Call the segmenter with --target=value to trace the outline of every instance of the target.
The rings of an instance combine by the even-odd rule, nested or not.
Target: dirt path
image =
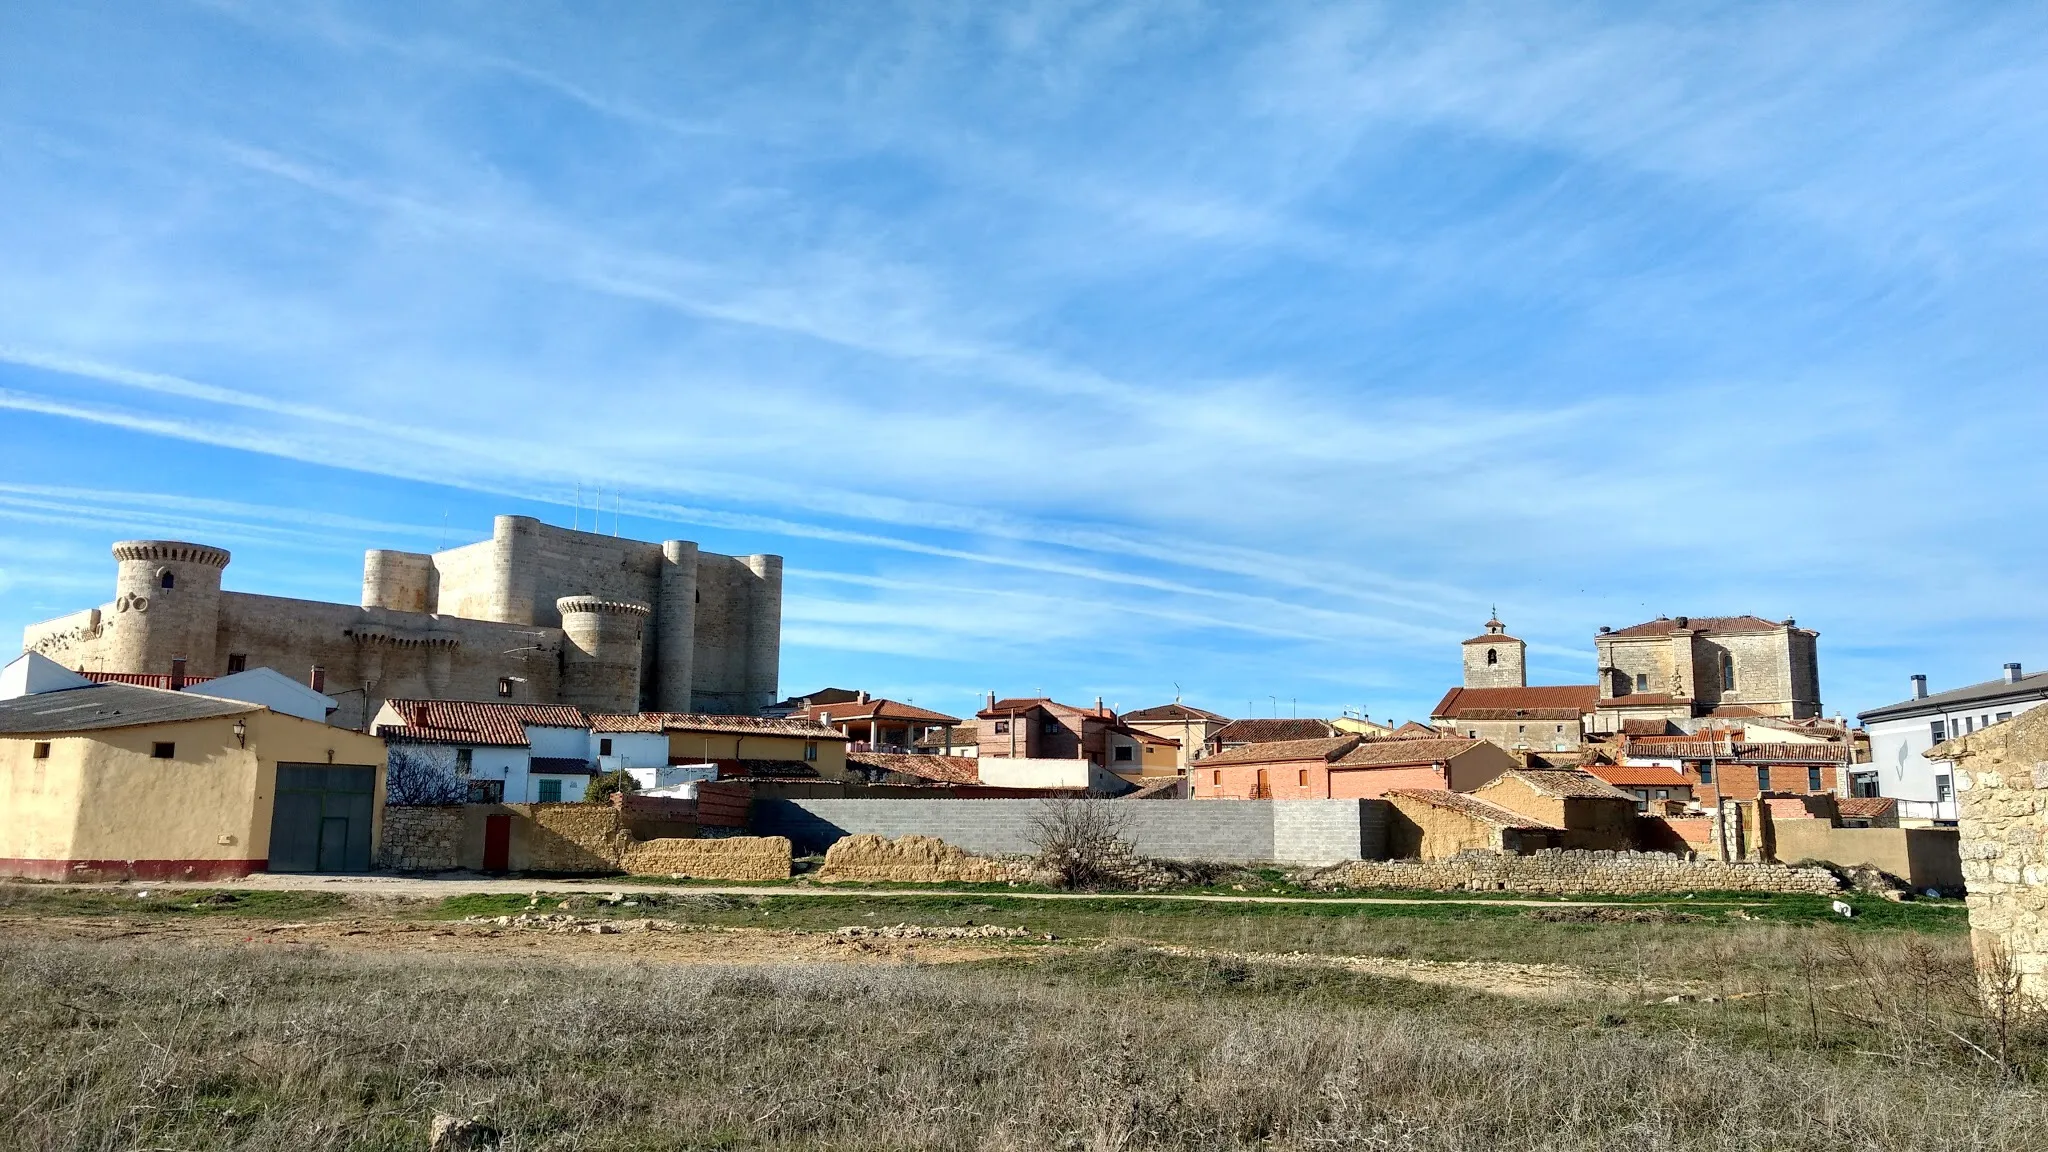
[[[64,885],[69,888],[135,890],[222,889],[323,892],[347,895],[440,898],[472,894],[526,895],[537,892],[552,893],[710,894],[734,896],[812,896],[880,899],[940,896],[987,899],[1155,901],[1225,903],[1375,905],[1438,904],[1541,908],[1572,907],[1629,907],[1638,905],[1617,901],[1538,898],[1303,896],[1260,894],[1154,893],[1086,893],[973,890],[937,888],[885,889],[801,883],[789,886],[652,884],[602,879],[497,879],[485,877],[405,877],[382,875],[285,875],[263,873],[242,880]]]

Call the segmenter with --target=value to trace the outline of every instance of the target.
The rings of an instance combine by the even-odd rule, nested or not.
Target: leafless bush
[[[393,746],[388,751],[386,779],[386,804],[393,807],[417,807],[459,805],[468,800],[468,785],[443,764],[415,749]]]
[[[1135,861],[1134,847],[1128,838],[1129,816],[1114,800],[1050,798],[1042,801],[1031,821],[1032,839],[1040,866],[1052,875],[1057,886],[1069,889],[1100,887],[1119,879],[1120,866]]]

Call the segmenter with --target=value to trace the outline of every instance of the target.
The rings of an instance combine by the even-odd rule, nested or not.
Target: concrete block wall
[[[1140,857],[1223,862],[1324,864],[1385,855],[1386,803],[1378,800],[1257,801],[1216,802],[1188,800],[1117,804]],[[1043,800],[998,800],[762,799],[754,801],[753,826],[758,833],[787,836],[803,851],[821,851],[844,836],[869,834],[892,838],[910,835],[932,836],[971,853],[993,855],[1034,853],[1033,821],[1043,810]]]

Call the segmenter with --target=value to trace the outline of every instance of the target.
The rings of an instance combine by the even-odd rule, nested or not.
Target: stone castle
[[[223,591],[220,580],[231,555],[223,549],[179,541],[141,540],[116,543],[116,598],[108,604],[27,627],[23,645],[78,671],[201,678],[263,666],[312,683],[339,702],[336,724],[358,728],[391,697],[562,703],[602,712],[662,711],[755,714],[777,699],[783,558],[774,555],[724,556],[679,539],[656,544],[551,526],[524,516],[499,516],[489,540],[430,554],[373,549],[366,554],[360,606]]]

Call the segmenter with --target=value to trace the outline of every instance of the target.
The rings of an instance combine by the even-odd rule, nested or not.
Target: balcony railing
[[[1939,821],[1954,821],[1958,819],[1957,804],[1953,799],[1947,800],[1927,801],[1900,799],[1896,801],[1897,815],[1903,819],[1925,819]]]
[[[848,752],[853,753],[866,752],[884,754],[915,754],[915,749],[897,744],[883,743],[877,743],[869,741],[854,741],[848,743]]]

